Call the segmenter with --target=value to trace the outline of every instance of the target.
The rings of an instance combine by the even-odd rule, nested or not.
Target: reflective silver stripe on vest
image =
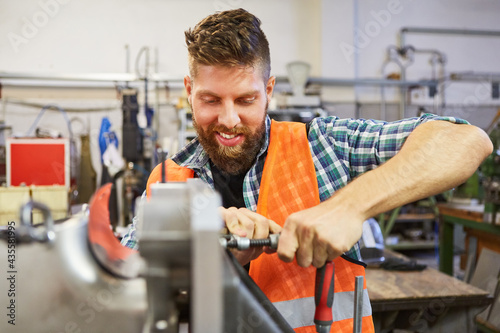
[[[307,297],[294,300],[277,302],[273,303],[273,304],[290,325],[293,329],[300,327],[314,325],[314,318],[315,308],[314,297]],[[334,300],[332,308],[333,316],[333,321],[338,321],[346,319],[353,318],[354,310],[354,292],[342,292],[334,294]],[[363,304],[362,315],[363,317],[372,315],[372,311],[367,289],[363,289]]]

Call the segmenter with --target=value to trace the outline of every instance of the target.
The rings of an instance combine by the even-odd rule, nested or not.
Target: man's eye
[[[255,97],[248,97],[250,98],[246,98],[240,99],[240,102],[244,104],[250,104],[254,102],[255,101]]]
[[[203,102],[207,104],[214,104],[218,102],[218,100],[214,99],[203,99]]]

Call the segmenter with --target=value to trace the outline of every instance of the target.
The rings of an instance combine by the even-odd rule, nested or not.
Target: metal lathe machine
[[[142,201],[138,210],[138,237],[140,253],[122,246],[112,232],[109,222],[109,202],[111,183],[97,190],[86,210],[68,219],[54,222],[47,208],[32,201],[22,208],[20,221],[10,223],[0,233],[0,253],[4,256],[0,261],[1,282],[0,302],[3,314],[0,323],[0,332],[100,333],[205,332],[286,332],[291,330],[287,323],[239,265],[235,265],[234,258],[221,245],[219,235],[222,224],[216,208],[221,205],[219,196],[196,179],[184,183],[154,184],[151,189],[151,199]],[[34,226],[29,223],[32,210],[41,210],[44,215],[44,225]]]

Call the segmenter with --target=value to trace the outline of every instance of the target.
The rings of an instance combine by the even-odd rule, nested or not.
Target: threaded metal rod
[[[251,239],[244,237],[236,237],[228,235],[222,235],[220,239],[221,244],[226,248],[234,248],[240,250],[246,250],[252,247],[262,247],[266,246],[272,249],[277,249],[278,245],[279,238],[280,234],[270,234],[268,238],[262,239]]]
[[[232,239],[227,242],[227,248],[231,248],[246,249],[250,247],[256,247],[271,246],[271,242],[270,239],[250,239],[247,241],[243,243],[241,238],[240,240],[234,239]]]

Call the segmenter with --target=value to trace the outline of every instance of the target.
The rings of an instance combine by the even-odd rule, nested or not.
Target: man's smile
[[[244,135],[236,133],[230,133],[232,134],[221,132],[215,132],[217,140],[221,145],[228,146],[232,147],[242,143],[244,139]]]

